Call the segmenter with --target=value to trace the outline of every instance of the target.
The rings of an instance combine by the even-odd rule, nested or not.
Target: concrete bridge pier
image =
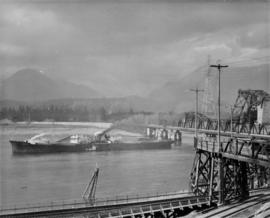
[[[182,133],[178,130],[176,130],[174,136],[174,141],[180,143],[182,142]]]
[[[154,128],[148,127],[146,130],[146,136],[151,138],[155,138],[157,134],[157,130]]]
[[[174,130],[163,128],[151,127],[147,127],[146,130],[146,136],[152,138],[167,140],[169,139],[175,141],[177,143],[181,143],[182,141],[182,132],[179,130]]]
[[[168,130],[166,129],[162,129],[161,132],[161,139],[163,139],[167,140],[168,138]]]

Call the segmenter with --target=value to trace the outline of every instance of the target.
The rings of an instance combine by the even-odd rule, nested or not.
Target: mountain
[[[41,73],[37,70],[31,69],[24,69],[20,70],[8,78],[3,80],[0,87],[0,100],[6,99],[18,101],[41,101],[53,99],[68,98],[92,98],[101,97],[101,95],[96,91],[86,86],[74,84],[70,82],[64,81],[54,80]]]
[[[59,106],[63,105],[73,107],[84,105],[90,109],[97,109],[103,107],[109,112],[114,113],[118,111],[156,111],[157,108],[155,102],[150,99],[136,96],[130,96],[118,98],[106,98],[104,97],[96,91],[86,86],[74,84],[70,82],[64,81],[54,80],[34,69],[24,69],[17,72],[8,78],[3,80],[0,87],[0,108],[7,107],[15,107],[29,105],[29,106],[38,107],[43,105],[47,106],[52,105]]]
[[[199,69],[189,74],[185,77],[179,80],[169,82],[163,86],[149,94],[149,97],[154,100],[159,102],[159,104],[162,110],[181,112],[191,110],[193,110],[195,106],[195,93],[188,90],[197,87],[201,89],[205,88],[204,87],[205,79],[207,71],[207,67],[203,69]],[[269,64],[261,64],[263,65],[244,67],[230,67],[222,70],[221,75],[221,101],[228,104],[233,104],[236,100],[238,89],[261,89],[269,92],[270,84],[269,76],[270,70]],[[201,106],[203,97],[203,93],[200,93],[199,101],[199,105]],[[217,69],[212,69],[211,72],[212,74],[217,73]]]
[[[170,111],[179,112],[194,110],[195,106],[195,93],[188,90],[197,87],[203,90],[206,74],[208,69],[206,68],[200,68],[189,74],[184,78],[166,83],[165,85],[154,91],[147,97],[128,96],[121,98],[104,98],[96,91],[86,86],[78,85],[65,81],[53,80],[36,70],[30,69],[26,69],[19,71],[10,77],[2,81],[0,89],[0,106],[13,106],[31,104],[34,106],[43,105],[67,105],[74,107],[84,105],[90,109],[105,107],[107,112],[128,111],[132,110],[137,111],[168,112]],[[269,74],[270,64],[264,64],[263,65],[240,67],[235,67],[229,66],[229,68],[223,69],[221,75],[221,101],[230,104],[234,103],[239,89],[261,89],[269,92],[270,85]],[[200,107],[202,104],[203,94],[200,92],[199,103]],[[211,69],[211,75],[217,75],[217,69]],[[31,103],[38,102],[35,104]]]

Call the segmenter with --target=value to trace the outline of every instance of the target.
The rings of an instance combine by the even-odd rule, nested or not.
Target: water
[[[190,138],[184,141],[183,145],[179,149],[163,150],[120,151],[75,153],[59,154],[33,155],[13,156],[9,139],[24,139],[41,132],[45,130],[43,128],[2,127],[0,138],[0,200],[0,205],[10,205],[63,200],[72,199],[80,199],[83,192],[93,173],[97,162],[100,169],[96,197],[110,197],[118,195],[137,194],[169,192],[174,191],[188,189],[189,176],[193,161],[194,153]],[[63,131],[63,128],[54,128],[53,131]],[[96,131],[96,129],[92,128],[86,131]]]

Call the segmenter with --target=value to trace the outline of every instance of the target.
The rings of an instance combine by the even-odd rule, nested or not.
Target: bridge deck
[[[220,132],[222,136],[226,136],[231,137],[229,136],[240,138],[249,138],[253,137],[265,139],[269,139],[270,141],[270,135],[264,133],[260,134],[252,133],[238,132],[232,131],[234,132],[226,131],[222,131]],[[182,132],[193,133],[195,132],[195,128],[172,126],[153,125],[147,125],[143,127],[147,127],[157,129],[165,129],[174,131],[178,130]],[[218,133],[218,131],[214,129],[205,129],[199,128],[197,129],[198,133],[202,133],[206,134],[217,135]]]
[[[158,196],[153,196],[148,198],[140,199],[140,198],[127,201],[123,199],[117,200],[113,203],[98,202],[93,206],[87,204],[81,205],[80,203],[65,205],[66,208],[61,208],[61,205],[56,205],[52,208],[47,204],[48,208],[42,206],[42,210],[34,210],[31,207],[23,209],[22,208],[17,211],[12,211],[2,210],[0,217],[66,217],[82,217],[82,216],[103,218],[108,217],[122,217],[139,215],[152,214],[159,212],[166,217],[166,215],[176,209],[180,210],[196,208],[199,208],[203,205],[209,205],[209,197],[202,197],[191,195],[188,193],[174,193],[174,194]],[[251,197],[243,202],[236,202],[230,205],[226,205],[205,214],[197,214],[201,217],[221,217],[239,213],[240,212],[251,206],[263,203],[270,200],[270,189],[259,189],[257,190],[251,191]]]
[[[270,148],[269,144],[263,145],[257,145],[257,148],[250,143],[250,139],[245,140],[247,141],[242,141],[241,144],[236,144],[232,142],[226,142],[221,143],[221,150],[222,156],[227,158],[245,162],[257,164],[262,166],[269,167],[270,165],[270,159],[269,154]],[[217,142],[213,141],[209,141],[201,139],[199,139],[197,144],[197,148],[206,151],[213,153],[219,153],[219,150]],[[263,151],[262,147],[265,147],[264,152],[261,151]]]
[[[63,214],[63,217],[66,217],[70,214],[92,214],[96,216],[98,215],[101,217],[110,217],[115,216],[112,214],[117,214],[118,218],[122,214],[129,215],[133,215],[140,214],[148,212],[151,213],[157,211],[162,211],[170,209],[178,208],[182,209],[186,207],[199,206],[203,204],[208,204],[210,199],[207,197],[199,197],[189,192],[180,192],[176,193],[164,194],[158,196],[138,197],[125,197],[114,199],[102,200],[96,200],[95,204],[92,205],[83,201],[79,201],[67,203],[54,203],[43,205],[33,205],[16,208],[2,208],[1,211],[0,216],[7,217],[37,217],[46,216],[59,215]]]

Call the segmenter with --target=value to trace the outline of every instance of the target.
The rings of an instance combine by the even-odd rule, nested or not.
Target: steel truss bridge
[[[178,122],[178,127],[149,125],[147,132],[150,137],[170,138],[181,141],[181,136],[183,132],[199,132],[199,137],[194,139],[194,145],[196,153],[191,173],[190,182],[191,189],[194,194],[200,196],[207,196],[222,203],[229,202],[235,199],[244,199],[248,197],[250,191],[257,188],[270,186],[270,125],[266,122],[264,123],[258,122],[258,106],[263,107],[270,98],[269,94],[261,90],[239,90],[237,99],[232,109],[230,119],[222,119],[220,122],[220,128],[221,142],[219,146],[217,142],[218,128],[218,120],[199,113],[190,112],[185,114],[184,118]]]
[[[231,110],[231,117],[226,119],[221,119],[220,126],[221,131],[226,132],[247,133],[251,134],[255,134],[270,135],[270,127],[269,118],[270,108],[264,106],[269,105],[270,99],[270,95],[262,90],[239,90],[238,95],[234,104]],[[197,119],[197,128],[207,130],[218,130],[218,119],[198,113],[196,117]],[[184,119],[178,121],[178,127],[191,128],[195,128],[195,113],[189,112],[185,114]],[[263,118],[265,121],[259,119],[258,108],[263,108],[263,106],[266,113]]]

